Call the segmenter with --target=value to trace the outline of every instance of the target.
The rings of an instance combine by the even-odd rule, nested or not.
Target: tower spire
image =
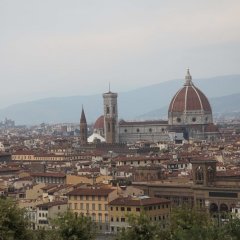
[[[87,138],[88,134],[87,123],[84,110],[83,105],[82,106],[82,110],[80,120],[80,144],[87,144]]]
[[[82,104],[82,110],[81,114],[80,123],[86,123],[86,119],[84,109]]]
[[[187,72],[185,78],[185,84],[183,85],[188,86],[192,84],[192,76],[191,76],[189,68],[187,68]]]

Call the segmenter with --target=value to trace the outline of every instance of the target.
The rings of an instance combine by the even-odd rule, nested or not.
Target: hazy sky
[[[85,95],[104,92],[108,87],[110,81],[113,91],[124,91],[177,78],[184,78],[186,68],[190,67],[193,77],[198,78],[240,73],[240,0],[168,0],[39,0],[0,0],[0,80],[1,86],[0,107],[4,107],[10,104],[47,97],[77,95]]]

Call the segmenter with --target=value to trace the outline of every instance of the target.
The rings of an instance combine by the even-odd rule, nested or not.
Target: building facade
[[[140,197],[134,196],[136,197],[124,197],[126,198],[121,197],[114,200],[109,203],[110,213],[110,228],[111,232],[115,233],[127,228],[130,227],[128,222],[128,218],[129,214],[138,216],[142,213],[147,215],[151,221],[159,222],[161,227],[164,228],[169,224],[170,206],[170,201],[165,199],[157,198],[153,198],[145,196],[138,196]]]
[[[80,188],[72,191],[67,194],[68,198],[68,208],[75,213],[84,215],[85,216],[91,217],[92,221],[96,223],[97,223],[98,229],[100,232],[104,232],[109,231],[109,211],[108,204],[117,197],[117,190],[115,189],[92,188]]]

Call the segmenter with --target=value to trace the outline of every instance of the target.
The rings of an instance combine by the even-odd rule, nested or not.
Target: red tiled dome
[[[212,112],[210,104],[206,96],[197,88],[196,88],[192,82],[191,76],[188,69],[186,78],[186,82],[183,87],[176,93],[171,102],[169,108],[168,112],[176,112],[193,111],[197,111]]]
[[[94,125],[94,129],[104,129],[104,116],[103,115],[99,117],[96,121]]]

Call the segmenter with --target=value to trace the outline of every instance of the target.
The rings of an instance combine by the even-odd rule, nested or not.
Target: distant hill
[[[103,112],[103,105],[102,94],[86,96],[75,96],[43,99],[30,102],[16,104],[0,110],[0,119],[7,117],[15,120],[17,124],[38,124],[44,122],[48,123],[71,122],[78,122],[80,117],[81,106],[84,105],[87,121],[90,123],[95,121]],[[118,101],[119,111],[119,119],[133,120],[146,113],[153,112],[157,109],[163,113],[167,114],[167,107],[176,91],[183,85],[184,81],[183,79],[181,80],[173,80],[137,89],[132,91],[119,93]],[[229,96],[229,99],[222,100],[219,97],[237,94],[240,92],[240,75],[232,75],[228,76],[223,76],[205,79],[193,79],[195,85],[205,93],[207,97],[213,99],[211,102],[215,111],[223,107],[227,109],[237,109],[239,104],[239,100]]]

